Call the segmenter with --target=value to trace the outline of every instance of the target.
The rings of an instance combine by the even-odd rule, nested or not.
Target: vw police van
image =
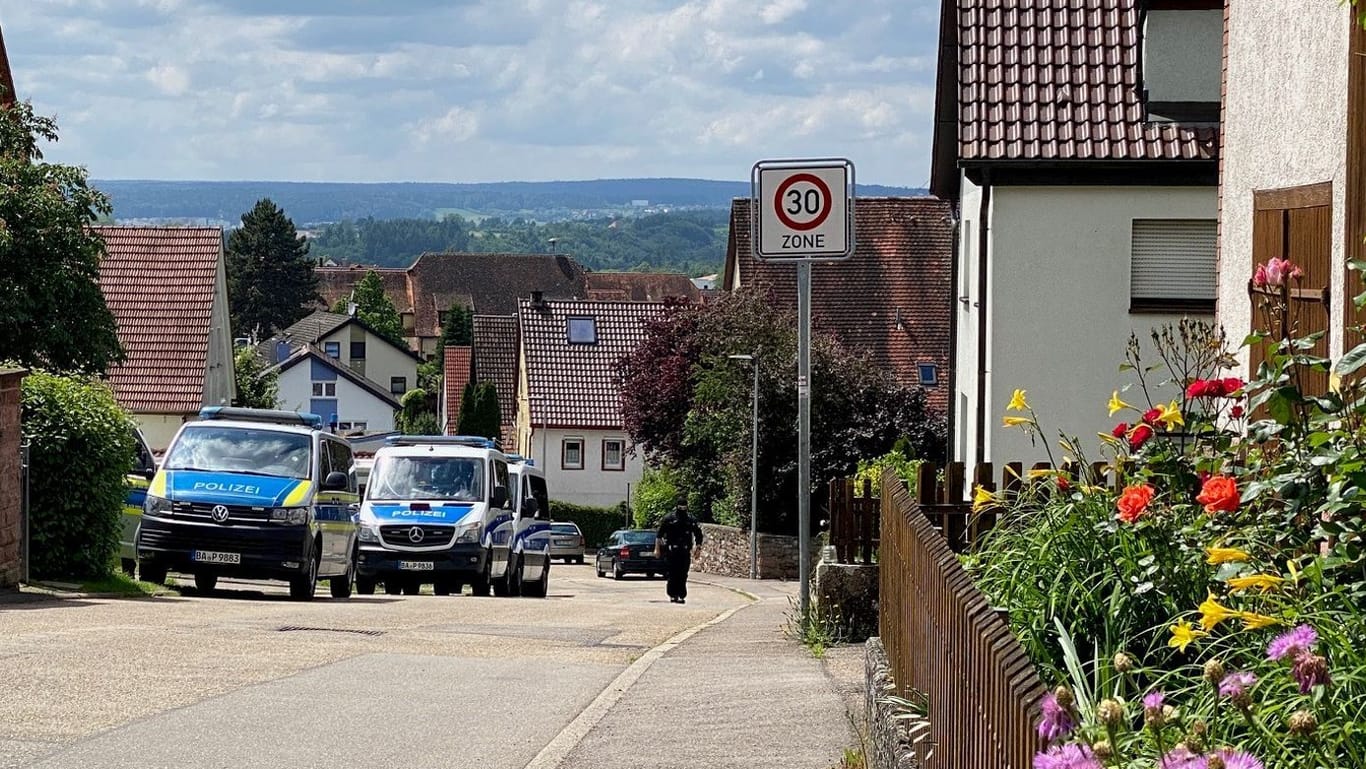
[[[405,436],[393,438],[377,451],[360,514],[360,542],[357,589],[367,595],[382,583],[387,594],[417,594],[422,584],[432,584],[436,595],[459,593],[467,583],[475,595],[506,594],[511,583],[520,589],[520,566],[509,572],[510,553],[520,553],[517,527],[535,519],[535,504],[520,508],[519,479],[511,471],[511,463],[491,439],[466,436]],[[543,586],[549,575],[539,572]]]
[[[168,570],[192,574],[197,588],[212,591],[220,576],[288,581],[292,599],[312,599],[317,579],[328,579],[333,597],[346,598],[351,590],[358,531],[354,519],[358,498],[352,451],[347,441],[324,431],[321,416],[286,411],[208,407],[176,433],[148,489],[135,543],[143,580],[162,582]]]

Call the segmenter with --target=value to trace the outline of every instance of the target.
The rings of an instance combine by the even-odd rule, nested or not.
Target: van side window
[[[550,502],[548,496],[548,491],[546,482],[544,478],[537,476],[528,476],[531,496],[537,500],[539,508],[543,511],[542,515],[549,520],[550,514]]]
[[[496,460],[492,463],[492,471],[494,475],[493,482],[493,486],[501,486],[507,490],[508,499],[504,506],[510,507],[513,502],[512,498],[515,494],[516,490],[509,488],[509,476],[507,463],[501,460]]]
[[[347,445],[334,441],[327,441],[329,459],[331,469],[346,474],[348,478],[348,492],[357,492],[357,478],[355,470],[353,452]]]
[[[318,459],[319,469],[318,482],[324,481],[332,470],[331,453],[331,442],[321,438],[318,443]]]

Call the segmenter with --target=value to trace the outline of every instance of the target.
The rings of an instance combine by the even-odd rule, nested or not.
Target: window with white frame
[[[324,342],[324,350],[327,357],[334,359],[340,359],[340,342],[332,341]]]
[[[602,443],[602,469],[609,471],[620,471],[625,469],[625,461],[624,456],[625,442],[620,439],[605,439]]]
[[[568,317],[567,322],[567,341],[571,344],[596,344],[597,340],[595,321],[594,317]]]
[[[562,440],[562,469],[571,470],[579,470],[584,468],[584,440],[580,438],[567,438]]]
[[[1215,219],[1136,219],[1132,221],[1130,307],[1131,312],[1182,312],[1213,313],[1217,289],[1215,254],[1217,238],[1217,224]]]
[[[336,381],[314,381],[312,384],[312,391],[313,397],[336,397]]]

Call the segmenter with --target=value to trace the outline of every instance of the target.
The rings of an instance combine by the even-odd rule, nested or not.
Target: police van
[[[144,581],[163,582],[169,570],[192,574],[197,589],[212,591],[220,577],[287,581],[295,600],[312,599],[318,579],[328,579],[333,597],[344,598],[351,594],[357,541],[355,515],[359,497],[352,450],[347,441],[324,431],[321,416],[294,412],[210,406],[177,432],[148,488],[136,540],[136,554]]]
[[[512,519],[501,523],[492,536],[495,574],[502,574],[502,589],[499,594],[545,597],[548,591],[550,556],[550,513],[548,491],[544,473],[534,462],[511,453],[508,457],[514,515]],[[495,591],[499,591],[499,581],[494,582]]]
[[[536,503],[526,503],[521,494],[521,477],[513,473],[513,464],[491,439],[474,436],[404,436],[389,439],[376,453],[360,515],[360,542],[357,589],[367,595],[382,583],[387,594],[417,594],[423,584],[431,584],[436,595],[459,593],[467,583],[475,595],[508,594],[510,587],[520,590],[522,574],[543,564],[533,551],[522,566],[527,537],[536,520]],[[529,593],[544,592],[549,573],[543,568]]]

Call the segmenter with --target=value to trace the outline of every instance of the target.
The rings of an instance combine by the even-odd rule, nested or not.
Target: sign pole
[[[798,316],[798,368],[797,385],[798,407],[798,496],[799,560],[799,616],[803,623],[809,620],[811,554],[810,549],[810,404],[811,390],[810,367],[811,303],[811,261],[803,259],[797,262]]]

